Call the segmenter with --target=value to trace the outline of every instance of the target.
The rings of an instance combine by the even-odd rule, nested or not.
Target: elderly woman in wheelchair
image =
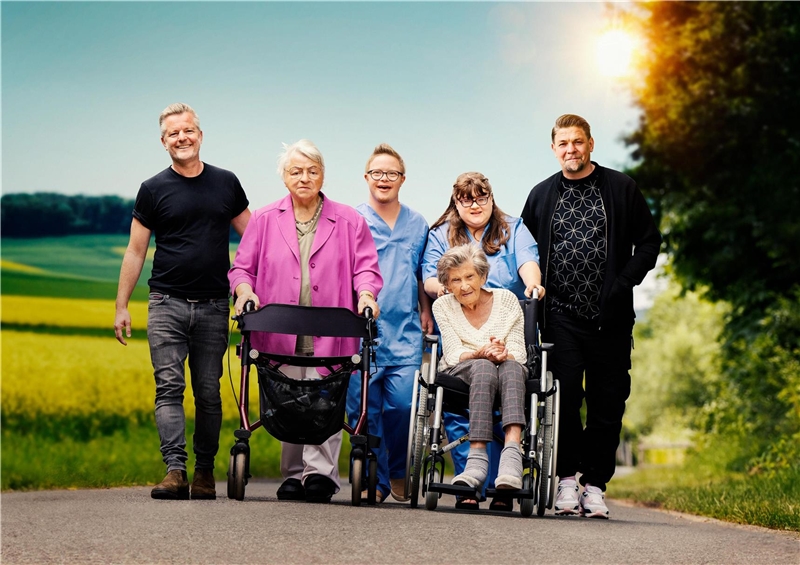
[[[499,389],[505,438],[495,487],[499,489],[518,489],[522,488],[523,460],[520,448],[521,434],[526,421],[524,410],[526,370],[526,350],[524,338],[524,318],[517,296],[506,289],[484,289],[490,267],[483,251],[475,245],[467,244],[452,248],[443,255],[437,264],[437,277],[447,293],[434,302],[433,311],[441,332],[443,353],[438,369],[469,384],[469,424],[470,450],[464,471],[452,479],[452,484],[471,487],[480,491],[490,469],[485,445],[492,440],[492,419],[494,400]]]

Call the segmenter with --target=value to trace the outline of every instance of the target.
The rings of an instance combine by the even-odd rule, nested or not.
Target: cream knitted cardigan
[[[490,316],[480,329],[474,328],[465,317],[461,305],[453,295],[447,293],[433,302],[433,312],[441,333],[443,354],[438,369],[443,370],[456,365],[463,353],[476,351],[489,342],[491,336],[499,339],[505,343],[509,353],[517,361],[524,365],[526,361],[526,351],[524,341],[524,316],[517,297],[510,291],[503,289],[484,289],[494,294],[494,300]]]

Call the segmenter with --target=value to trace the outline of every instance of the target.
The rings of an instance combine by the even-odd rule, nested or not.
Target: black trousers
[[[545,342],[553,343],[554,347],[548,359],[548,368],[561,383],[561,407],[557,471],[558,477],[569,477],[581,472],[581,484],[591,484],[604,490],[615,472],[616,458],[626,401],[630,394],[630,378],[632,338],[630,332],[616,332],[598,331],[596,322],[587,322],[562,314],[548,312],[543,338]],[[582,401],[586,397],[586,421],[584,426],[580,413]]]

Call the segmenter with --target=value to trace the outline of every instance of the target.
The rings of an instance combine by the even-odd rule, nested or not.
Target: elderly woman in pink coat
[[[379,310],[375,299],[383,284],[379,269],[376,247],[366,222],[354,208],[330,200],[321,191],[324,180],[324,161],[317,147],[307,139],[285,147],[278,160],[278,171],[289,191],[289,195],[254,212],[244,233],[228,277],[232,291],[236,294],[235,311],[240,314],[246,302],[252,300],[258,308],[261,304],[278,303],[311,306],[346,307],[360,314],[369,306],[377,317]],[[276,493],[280,500],[305,500],[311,502],[328,502],[340,487],[338,464],[342,435],[341,431],[319,446],[282,443],[281,470],[284,481]],[[262,333],[253,335],[252,344],[257,350],[284,355],[342,356],[351,355],[359,350],[358,340],[353,338],[298,336]],[[320,378],[314,367],[282,367],[283,372],[294,379]]]

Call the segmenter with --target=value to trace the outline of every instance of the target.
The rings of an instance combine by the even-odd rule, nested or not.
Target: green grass
[[[608,487],[609,497],[629,499],[643,505],[705,516],[736,523],[754,525],[781,530],[800,531],[800,472],[798,468],[782,470],[773,474],[761,474],[749,475],[711,471],[693,464],[691,459],[685,465],[679,466],[643,468],[628,476],[612,480]]]
[[[160,481],[166,472],[159,449],[159,437],[153,421],[136,425],[125,426],[112,432],[83,439],[69,435],[44,433],[27,434],[4,427],[2,434],[2,490],[34,490],[60,488],[96,488],[154,484]],[[262,430],[256,430],[251,439],[251,473],[258,477],[279,477],[280,443]],[[239,425],[231,420],[223,423],[218,456],[215,462],[215,478],[225,481],[229,460],[229,451],[235,440],[232,432]],[[191,453],[188,463],[190,473],[194,465],[194,458]],[[187,435],[190,453],[192,429],[190,425]]]
[[[117,421],[93,422],[40,422],[36,424],[17,422],[3,426],[0,458],[2,462],[2,491],[77,488],[102,488],[120,486],[151,485],[161,481],[166,471],[159,450],[159,437],[151,414],[138,423]],[[280,478],[280,443],[263,430],[254,430],[250,441],[251,451],[251,473],[255,478]],[[235,441],[233,433],[238,427],[237,421],[224,421],[220,437],[220,447],[215,463],[215,476],[218,481],[226,480],[230,450]],[[345,433],[339,464],[342,473],[346,478],[349,468],[350,443]],[[189,458],[187,465],[191,473],[195,459],[191,451],[192,423],[187,431]]]
[[[92,280],[46,274],[31,274],[2,269],[0,273],[2,290],[3,295],[36,296],[63,298],[105,299],[115,300],[117,291],[117,282]],[[147,300],[148,292],[146,281],[149,276],[149,270],[146,277],[143,273],[144,284],[136,286],[131,300]],[[117,277],[119,269],[121,261],[117,266]]]
[[[59,274],[103,281],[117,281],[122,259],[122,253],[128,244],[128,235],[81,235],[75,236],[36,238],[3,238],[2,243],[2,254],[3,260],[22,264]],[[149,259],[145,265],[144,272],[149,273],[152,264]]]
[[[36,324],[0,323],[0,330],[7,331],[29,332],[42,334],[55,335],[70,335],[92,337],[113,337],[113,328],[110,330],[106,328],[92,328],[69,326],[56,326]],[[126,337],[126,340],[147,340],[147,330],[133,328],[131,332],[131,338]],[[235,329],[230,332],[229,339],[229,345],[238,345],[241,341],[241,334]]]
[[[69,335],[93,337],[113,337],[113,329],[103,328],[93,328],[70,326],[57,326],[37,324],[23,324],[10,322],[8,323],[4,322],[0,324],[2,331],[9,331],[28,332],[53,335]],[[137,329],[133,328],[131,337],[125,339],[136,339],[147,340],[147,335],[146,329]]]

